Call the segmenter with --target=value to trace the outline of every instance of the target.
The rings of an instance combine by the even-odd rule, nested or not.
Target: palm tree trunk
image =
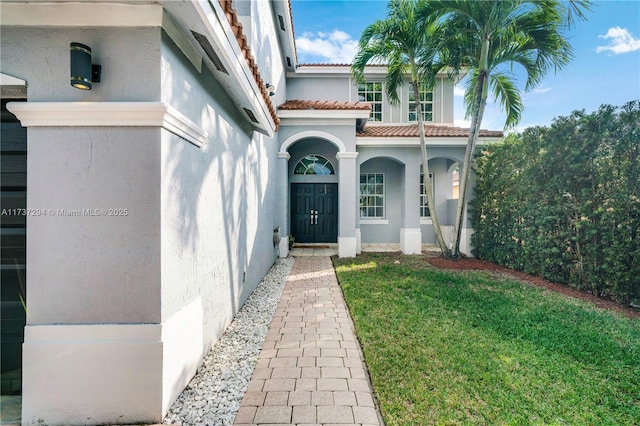
[[[442,256],[449,258],[451,253],[443,237],[442,231],[440,227],[436,212],[433,189],[429,172],[428,161],[421,108],[419,92],[419,85],[418,81],[414,79],[412,82],[419,132],[424,179],[423,182],[423,191],[427,198],[428,205],[437,242],[442,252]]]
[[[489,40],[488,38],[483,41],[476,92],[476,101],[473,107],[473,111],[471,125],[465,153],[463,165],[460,177],[459,197],[456,214],[456,222],[454,230],[455,237],[451,255],[455,258],[460,258],[460,246],[463,221],[466,209],[467,189],[471,168],[471,163],[473,154],[477,141],[488,94],[488,80],[487,59],[489,47]]]

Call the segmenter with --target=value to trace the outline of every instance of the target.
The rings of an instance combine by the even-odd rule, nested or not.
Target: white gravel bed
[[[195,376],[173,404],[164,420],[165,424],[207,426],[232,425],[240,406],[240,403],[247,388],[286,281],[293,264],[294,258],[278,259],[242,307],[223,335],[207,355]]]

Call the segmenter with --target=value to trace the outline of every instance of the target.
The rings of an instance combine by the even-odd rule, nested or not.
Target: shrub
[[[596,112],[587,115],[584,111],[575,111],[568,117],[557,117],[549,127],[538,126],[526,129],[522,134],[508,136],[503,143],[485,147],[476,158],[476,185],[471,214],[475,232],[473,239],[476,256],[557,282],[565,283],[601,296],[611,297],[622,303],[640,303],[640,101],[632,101],[621,107],[604,105]]]

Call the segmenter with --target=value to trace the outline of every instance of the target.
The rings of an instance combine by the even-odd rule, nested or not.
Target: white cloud
[[[599,35],[598,38],[609,39],[609,45],[605,46],[600,46],[596,48],[596,52],[599,53],[605,51],[609,51],[615,54],[619,54],[631,52],[640,49],[640,39],[634,38],[630,31],[624,28],[617,26],[609,29],[605,35]]]
[[[352,63],[357,49],[357,42],[347,32],[335,29],[331,32],[319,32],[315,33],[306,32],[300,37],[296,39],[296,46],[302,62]]]
[[[464,119],[454,119],[454,126],[462,128],[470,128],[471,124],[470,120]]]
[[[547,87],[545,88],[537,88],[532,91],[535,94],[543,94],[548,92],[552,90],[552,88],[551,87]]]

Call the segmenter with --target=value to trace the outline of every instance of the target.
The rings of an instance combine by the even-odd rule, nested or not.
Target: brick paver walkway
[[[235,421],[235,425],[266,425],[277,424],[300,425],[381,425],[354,329],[334,272],[332,264],[328,257],[303,257],[296,259],[272,322],[270,330],[260,354],[255,370]]]

